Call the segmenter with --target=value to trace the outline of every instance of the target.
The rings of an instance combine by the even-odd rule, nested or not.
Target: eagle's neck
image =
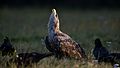
[[[49,39],[53,39],[55,34],[61,32],[59,28],[59,20],[58,15],[55,9],[53,9],[49,19],[48,25],[48,29]]]
[[[55,33],[60,32],[59,25],[59,23],[55,23],[53,24],[49,23],[48,26],[48,30],[49,32],[47,33],[52,33],[50,32]]]
[[[58,34],[56,33],[60,31],[56,30],[58,31],[53,30],[49,30],[48,32],[48,36],[49,42],[53,42],[56,34]]]
[[[57,33],[61,33],[60,29],[59,28],[59,22],[57,23],[51,24],[49,21],[48,28],[48,33],[50,38],[53,39],[54,35]]]

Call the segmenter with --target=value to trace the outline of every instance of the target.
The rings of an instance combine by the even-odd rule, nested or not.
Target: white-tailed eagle
[[[59,58],[64,57],[68,57],[77,59],[81,59],[86,58],[85,52],[84,51],[82,47],[69,36],[66,34],[60,31],[59,26],[59,20],[58,15],[55,9],[53,9],[51,14],[49,18],[48,27],[48,36],[46,37],[45,42],[47,49],[55,54],[55,56]]]

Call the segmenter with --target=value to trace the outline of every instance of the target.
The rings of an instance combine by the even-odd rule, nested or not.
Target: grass
[[[68,34],[75,40],[81,44],[81,45],[85,50],[87,55],[91,58],[92,58],[91,51],[94,47],[94,42],[95,38],[99,37],[101,40],[104,46],[107,47],[108,50],[112,52],[120,52],[120,28],[120,10],[109,10],[105,9],[101,10],[89,10],[71,9],[63,9],[61,8],[56,10],[58,10],[58,12],[60,20],[60,27],[62,31]],[[44,38],[47,34],[47,25],[49,18],[50,12],[51,14],[51,9],[49,8],[6,8],[0,8],[0,44],[2,44],[4,36],[8,35],[11,39],[11,41],[14,46],[17,50],[18,53],[25,52],[37,52],[41,53],[48,52],[43,41]],[[57,60],[57,59],[53,57],[49,57],[39,61],[39,63],[35,64],[32,65],[33,68],[39,68],[37,67],[48,68],[94,68],[103,68],[101,67],[107,68],[111,68],[113,67],[109,64],[104,64],[104,63],[100,65],[94,64],[89,60],[90,62],[83,64],[80,62],[76,60],[71,60],[65,59]],[[0,68],[6,68],[5,60],[4,62],[3,59],[0,55],[1,59],[0,60]],[[13,64],[9,67],[14,68],[15,68],[15,64]],[[110,46],[107,45],[110,45],[106,42],[111,42]]]

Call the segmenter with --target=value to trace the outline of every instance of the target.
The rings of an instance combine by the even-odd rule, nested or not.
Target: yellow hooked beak
[[[55,16],[57,14],[55,9],[52,9],[52,12]]]

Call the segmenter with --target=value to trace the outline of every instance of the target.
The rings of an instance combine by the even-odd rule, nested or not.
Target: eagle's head
[[[58,15],[55,9],[52,9],[52,12],[49,18],[48,27],[48,31],[55,31],[53,32],[59,31],[59,20]]]

